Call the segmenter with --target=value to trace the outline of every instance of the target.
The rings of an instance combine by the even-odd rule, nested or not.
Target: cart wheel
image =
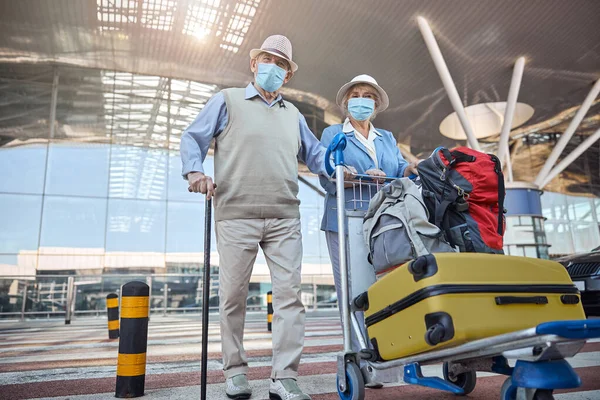
[[[500,396],[500,400],[516,400],[516,391],[517,393],[516,387],[512,387],[512,378],[508,377],[504,382],[501,388]]]
[[[517,387],[512,387],[512,378],[510,377],[505,380],[505,381],[501,389],[500,400],[515,400],[517,396]],[[533,400],[554,400],[553,390],[541,389],[537,389],[533,396]]]
[[[533,399],[534,400],[554,400],[553,391],[551,390],[538,389],[535,393]]]
[[[352,363],[347,363],[345,368],[347,386],[344,392],[340,391],[339,384],[339,379],[337,383],[338,390],[338,394],[341,400],[365,400],[365,388],[364,379],[361,372],[359,368],[356,364]]]
[[[449,363],[445,362],[443,365],[443,376],[445,380],[454,384],[462,388],[464,391],[464,393],[460,395],[466,395],[470,393],[475,389],[477,376],[476,375],[476,371],[473,370],[465,372],[459,374],[453,379],[449,377]]]

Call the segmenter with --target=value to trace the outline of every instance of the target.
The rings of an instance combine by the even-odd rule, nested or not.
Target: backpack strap
[[[490,155],[491,158],[495,165],[495,172],[498,177],[498,224],[497,231],[499,235],[503,236],[503,219],[504,207],[505,189],[505,185],[503,173],[501,167],[501,163],[499,159],[494,155]]]
[[[464,162],[473,162],[477,161],[475,156],[466,154],[461,152],[457,150],[450,152],[453,158],[454,164],[456,164]]]
[[[443,148],[439,151],[441,151],[444,157],[448,162],[448,168],[452,168],[454,165],[465,162],[472,162],[476,161],[476,157],[471,155],[466,154],[457,150],[451,151],[450,152],[447,148]]]
[[[449,164],[448,166],[450,167],[454,164],[452,163],[453,159],[452,155],[450,152],[447,148],[444,147],[440,150],[445,159],[447,160]]]
[[[465,246],[466,252],[477,252],[475,248],[472,240],[465,238],[464,232],[465,231],[461,232]]]
[[[444,230],[450,227],[448,226],[442,226],[443,223],[444,225],[444,217],[449,207],[453,202],[449,200],[446,199],[437,204],[435,210],[435,214],[434,225],[435,225],[444,229]]]
[[[450,206],[454,206],[457,204],[453,201],[448,200],[444,200],[436,205],[435,214],[435,225],[439,227],[445,234],[447,240],[451,246],[460,246],[460,244],[455,243],[453,239],[451,233],[449,219],[444,217],[447,213]],[[465,235],[465,231],[467,231],[468,227],[463,228],[465,229],[461,229],[461,235],[464,246],[466,252],[476,252],[473,242],[470,238]]]

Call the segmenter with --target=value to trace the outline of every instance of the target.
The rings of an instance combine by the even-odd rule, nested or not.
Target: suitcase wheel
[[[354,299],[354,305],[358,311],[359,310],[364,311],[368,310],[369,306],[368,296],[368,292],[364,292],[358,296]]]
[[[412,261],[408,265],[408,270],[413,276],[415,282],[435,275],[438,271],[438,267],[434,255],[429,254],[427,255],[418,257]]]
[[[526,390],[523,388],[519,388],[513,385],[511,376],[505,380],[502,386],[500,396],[500,400],[517,400],[517,392],[520,390]],[[555,398],[553,395],[553,390],[541,389],[536,389],[533,395],[532,400],[554,400]]]
[[[438,324],[433,325],[426,331],[425,338],[426,341],[429,345],[434,346],[440,343],[444,337],[446,332],[446,328],[440,323],[436,323]]]
[[[450,365],[447,361],[443,365],[443,376],[446,381],[450,382],[464,390],[464,393],[461,395],[466,395],[470,393],[475,389],[476,383],[477,378],[476,371],[473,370],[460,373],[454,376],[450,376]]]
[[[343,392],[340,388],[339,382],[339,378],[337,383],[338,393],[341,400],[365,400],[365,385],[363,376],[358,365],[352,362],[348,362],[345,367],[346,377],[347,386]]]

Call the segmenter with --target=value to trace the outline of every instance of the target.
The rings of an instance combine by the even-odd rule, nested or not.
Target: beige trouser
[[[235,219],[216,222],[217,245],[220,259],[219,278],[220,317],[224,371],[226,378],[241,374],[246,374],[248,370],[248,361],[243,345],[243,338],[249,282],[259,245],[263,250],[271,274],[274,310],[272,328],[273,357],[271,379],[297,378],[297,372],[304,344],[305,310],[301,300],[301,268],[302,250],[301,227],[299,219]]]

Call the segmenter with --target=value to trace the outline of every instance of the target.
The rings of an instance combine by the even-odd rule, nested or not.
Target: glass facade
[[[570,254],[588,252],[600,244],[600,199],[592,197],[582,197],[550,192],[544,192],[541,198],[543,217],[531,216],[506,216],[506,232],[504,238],[504,249],[506,254],[540,258],[555,258]]]
[[[22,312],[23,290],[27,291],[26,312],[56,310],[62,304],[67,275],[76,275],[77,288],[76,311],[102,309],[107,290],[118,290],[120,284],[136,278],[143,279],[152,274],[153,307],[164,308],[164,294],[166,289],[168,307],[197,306],[198,277],[202,269],[204,241],[204,196],[189,193],[182,177],[179,150],[181,134],[219,87],[188,81],[107,71],[39,66],[37,82],[18,81],[19,88],[32,96],[43,91],[42,106],[26,115],[4,115],[14,125],[12,138],[0,144],[0,305],[5,312]],[[323,233],[319,229],[323,206],[323,196],[301,182],[300,193],[304,256],[303,262],[304,298],[308,306],[330,299],[334,291],[329,258]],[[259,252],[252,280],[249,304],[264,304],[263,296],[270,288],[270,275],[264,256]],[[322,130],[322,114],[312,106],[301,104],[309,125]],[[218,267],[218,256],[213,228],[211,251],[213,263]],[[212,175],[213,159],[210,154],[205,161],[206,172]],[[303,176],[307,180],[318,187],[317,177]],[[54,104],[56,108],[54,124],[50,121]],[[177,274],[174,279],[163,274]]]
[[[575,253],[588,252],[600,244],[600,199],[591,197],[581,197],[549,192],[545,192],[541,197],[543,214],[545,218],[545,228],[548,244],[550,244],[549,252],[551,256],[556,257]]]
[[[549,247],[544,232],[544,225],[543,218],[530,216],[506,216],[506,232],[504,236],[504,248],[505,254],[511,255],[549,259],[548,248]]]

